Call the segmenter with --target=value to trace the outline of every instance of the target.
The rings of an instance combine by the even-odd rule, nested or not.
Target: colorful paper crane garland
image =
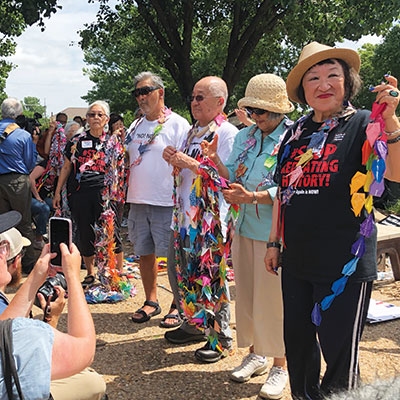
[[[222,352],[222,347],[218,339],[219,326],[215,320],[215,315],[223,303],[228,301],[228,296],[226,284],[227,272],[227,262],[230,252],[230,241],[224,242],[219,213],[219,199],[218,194],[222,178],[220,178],[213,162],[205,157],[198,168],[198,174],[193,183],[190,198],[190,225],[188,233],[190,241],[190,247],[184,249],[188,257],[187,271],[182,271],[179,264],[179,243],[175,242],[177,275],[179,288],[181,293],[181,306],[189,322],[194,325],[200,330],[205,332],[212,349]]]
[[[358,172],[352,177],[350,187],[352,212],[358,217],[364,207],[368,215],[360,225],[360,229],[358,238],[353,244],[351,248],[351,253],[354,257],[349,262],[345,264],[342,270],[342,277],[333,282],[331,287],[332,293],[328,295],[319,303],[315,304],[311,315],[312,321],[316,326],[320,325],[322,320],[321,311],[327,310],[331,305],[335,298],[341,294],[345,288],[349,278],[356,270],[358,262],[362,257],[365,252],[365,238],[369,238],[374,229],[373,208],[373,196],[380,197],[384,190],[384,174],[386,167],[385,161],[387,154],[387,136],[385,132],[385,126],[382,114],[386,106],[386,103],[379,104],[375,102],[373,105],[369,123],[366,130],[367,137],[362,148],[362,164],[366,166],[367,173],[365,174]],[[358,191],[363,190],[364,194]]]

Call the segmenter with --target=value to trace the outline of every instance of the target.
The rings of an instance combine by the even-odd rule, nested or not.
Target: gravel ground
[[[140,307],[144,299],[141,282],[136,280],[138,291],[137,297],[116,304],[90,305],[93,315],[100,345],[97,350],[96,358],[93,367],[104,376],[107,383],[107,391],[111,400],[145,399],[189,399],[193,400],[258,399],[258,393],[266,376],[255,377],[245,384],[239,384],[229,380],[229,371],[240,363],[242,358],[246,353],[245,349],[236,350],[235,354],[213,364],[199,364],[194,357],[194,351],[203,344],[196,344],[183,346],[173,345],[166,341],[163,336],[166,330],[159,327],[159,322],[168,310],[171,299],[169,291],[159,287],[159,302],[164,312],[143,324],[134,324],[129,319],[133,311]],[[377,377],[386,378],[399,374],[400,362],[400,320],[366,326],[360,352],[361,368],[361,375],[365,381],[370,382]],[[378,283],[372,297],[400,304],[400,283],[388,283]],[[159,276],[159,284],[168,289],[168,280],[165,273]],[[231,320],[234,336],[234,282],[231,286],[233,315]],[[290,393],[287,386],[283,399],[290,399]]]
[[[160,272],[158,279],[158,298],[163,312],[144,324],[134,324],[129,320],[133,312],[143,304],[144,295],[140,279],[132,279],[138,289],[135,297],[119,303],[90,305],[96,328],[98,344],[95,360],[92,366],[103,376],[107,383],[107,391],[110,400],[159,399],[196,400],[259,399],[258,393],[267,376],[258,376],[243,384],[232,382],[229,378],[229,371],[240,364],[242,357],[248,352],[244,349],[236,350],[234,354],[214,364],[200,364],[194,357],[194,351],[203,344],[199,343],[183,346],[171,344],[164,339],[166,329],[158,327],[161,319],[168,311],[172,296],[170,291],[166,272]],[[400,373],[400,319],[366,326],[360,350],[361,375],[366,382],[370,382],[377,378],[389,378]],[[400,305],[400,282],[387,281],[376,281],[372,298]],[[232,313],[231,324],[235,339],[235,284],[231,281]],[[60,320],[60,328],[65,329],[66,316],[64,314]],[[290,399],[290,392],[287,386],[283,399]],[[126,243],[126,255],[133,249]]]

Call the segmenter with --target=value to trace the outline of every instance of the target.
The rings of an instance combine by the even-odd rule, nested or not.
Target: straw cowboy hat
[[[247,107],[260,108],[272,112],[282,114],[288,113],[294,110],[294,106],[289,100],[287,95],[285,83],[283,79],[273,74],[260,74],[253,77],[248,82],[245,93],[245,97],[238,101],[238,108]]]
[[[292,69],[287,78],[286,85],[289,98],[293,101],[298,103],[302,103],[298,96],[298,90],[301,84],[302,79],[304,75],[311,67],[320,62],[327,59],[340,59],[347,63],[351,67],[358,72],[360,68],[360,58],[357,52],[354,50],[346,48],[336,48],[324,45],[317,42],[312,42],[304,47],[300,55],[297,65]]]

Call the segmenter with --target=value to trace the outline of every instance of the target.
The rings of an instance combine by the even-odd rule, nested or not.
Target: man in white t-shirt
[[[177,188],[176,199],[176,205],[178,209],[179,233],[179,241],[186,249],[189,244],[188,230],[189,224],[190,196],[191,186],[196,175],[202,155],[201,142],[205,140],[210,141],[218,134],[218,154],[222,163],[226,162],[231,151],[237,128],[228,122],[223,112],[228,96],[228,92],[226,84],[221,78],[213,76],[207,76],[196,83],[193,89],[191,99],[191,109],[193,116],[197,121],[189,131],[180,152],[171,146],[166,147],[163,154],[165,160],[180,170],[180,184]],[[204,362],[215,362],[228,354],[232,344],[231,332],[229,327],[230,315],[229,302],[224,302],[214,318],[220,327],[218,338],[222,345],[224,351],[213,350],[208,343],[203,347],[195,351],[195,355],[198,360]],[[168,258],[168,272],[170,284],[174,295],[174,303],[164,320],[163,326],[167,328],[169,322],[172,326],[179,317],[178,307],[180,303],[175,264],[174,236],[171,234]],[[166,332],[165,338],[172,343],[179,344],[201,341],[206,339],[205,335],[199,331],[192,325],[185,321],[179,328]],[[224,223],[228,207],[220,194],[220,220]],[[183,251],[179,262],[182,269],[187,267],[188,261]]]
[[[156,257],[167,257],[170,230],[169,229],[173,207],[172,193],[173,189],[172,167],[162,157],[162,152],[166,146],[180,148],[190,125],[186,120],[166,107],[164,101],[164,85],[160,77],[150,72],[142,72],[135,77],[135,88],[133,93],[144,116],[134,121],[128,130],[126,142],[129,155],[130,171],[126,201],[131,204],[128,219],[129,238],[133,242],[136,255],[140,255],[139,264],[140,272],[146,299],[143,306],[136,311],[131,319],[136,323],[143,323],[162,312],[157,300],[157,276],[158,268]]]

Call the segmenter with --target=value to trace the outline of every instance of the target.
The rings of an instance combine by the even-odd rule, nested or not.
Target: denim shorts
[[[158,206],[143,204],[130,204],[128,220],[129,239],[133,244],[136,255],[142,256],[154,254],[158,257],[166,257],[168,252],[169,238],[170,238],[173,207]]]

